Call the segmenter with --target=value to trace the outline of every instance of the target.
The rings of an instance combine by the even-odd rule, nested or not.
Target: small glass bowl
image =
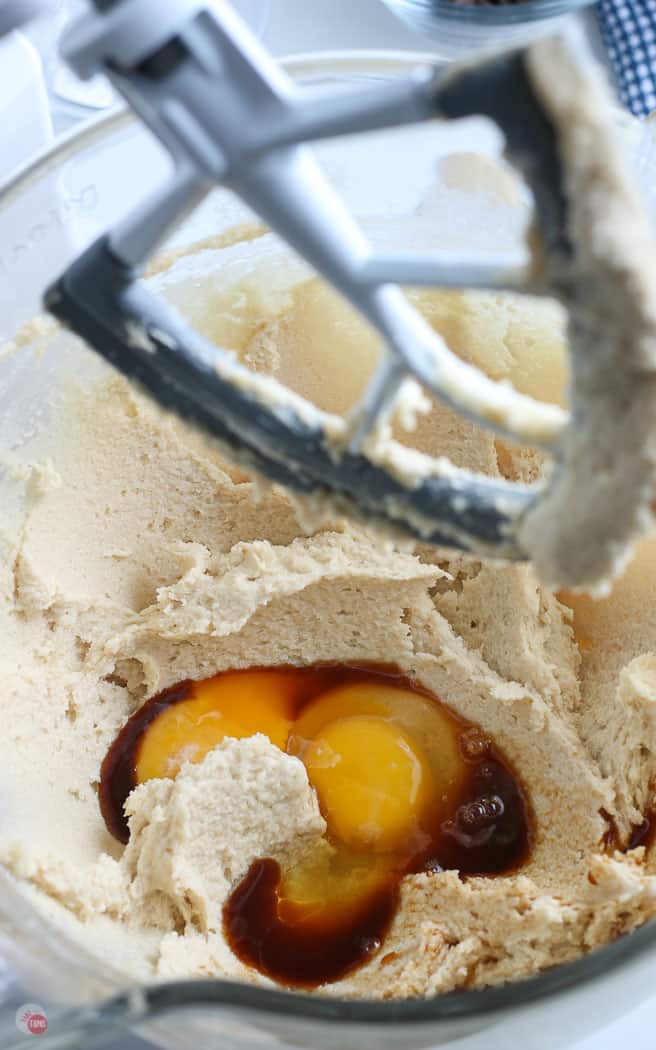
[[[453,0],[384,0],[389,9],[414,29],[431,41],[439,57],[450,58],[474,52],[504,49],[525,44],[556,29],[559,22],[576,11],[592,4],[596,0],[520,0],[516,3],[478,5],[458,3]]]

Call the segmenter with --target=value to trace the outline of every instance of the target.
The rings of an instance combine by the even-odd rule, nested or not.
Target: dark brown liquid
[[[654,813],[649,813],[640,825],[635,825],[626,848],[627,851],[643,846],[650,851],[656,836],[656,821],[654,818]]]
[[[400,881],[404,874],[454,869],[462,876],[503,874],[517,869],[527,860],[533,840],[530,810],[522,788],[507,762],[477,728],[451,714],[458,729],[466,775],[458,800],[449,819],[428,820],[423,841],[411,856],[400,856],[369,893],[361,895],[355,906],[322,911],[318,914],[286,899],[281,907],[279,890],[282,874],[277,861],[265,857],[254,862],[224,906],[224,932],[231,949],[242,961],[285,985],[310,987],[336,980],[364,962],[381,944],[397,909]],[[102,814],[110,831],[123,842],[127,841],[128,829],[123,810],[126,798],[136,784],[136,765],[140,742],[149,725],[171,704],[179,703],[190,696],[191,683],[184,682],[152,698],[128,722],[112,746],[102,766],[100,797]],[[412,691],[441,704],[435,697],[389,667],[340,665],[299,669],[280,669],[294,676],[303,676],[308,685],[299,701],[296,716],[319,695],[338,686],[355,684],[360,681],[377,682]]]
[[[601,809],[600,813],[609,826],[602,839],[601,845],[609,853],[616,851],[627,852],[642,846],[649,852],[656,838],[656,814],[653,810],[647,813],[640,824],[633,825],[628,840],[623,841],[619,833],[615,820],[605,809]]]
[[[338,979],[363,962],[379,948],[396,912],[399,892],[399,877],[392,876],[373,894],[368,897],[357,911],[335,921],[325,918],[321,921],[309,921],[299,907],[297,916],[287,915],[287,922],[282,922],[278,912],[278,890],[281,878],[281,868],[274,859],[256,860],[232,893],[224,908],[224,931],[228,944],[236,956],[259,971],[287,985],[310,988]]]

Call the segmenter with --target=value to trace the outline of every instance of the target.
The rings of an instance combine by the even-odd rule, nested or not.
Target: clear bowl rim
[[[408,18],[421,16],[434,19],[436,24],[446,22],[475,27],[485,27],[491,29],[514,25],[528,24],[573,13],[587,6],[591,6],[597,0],[522,0],[516,5],[508,3],[499,5],[458,4],[450,0],[384,0],[391,10],[400,13],[402,9]]]
[[[449,64],[448,60],[431,52],[400,50],[359,49],[332,49],[320,52],[298,52],[276,58],[292,76],[299,78],[321,74],[327,77],[358,75],[382,76],[426,66],[443,67]],[[141,122],[124,103],[120,102],[108,111],[98,113],[64,131],[49,145],[7,174],[0,182],[0,205],[7,206],[15,194],[22,193],[31,180],[41,177],[58,162],[93,144],[96,139],[102,140],[113,131]]]
[[[188,979],[155,982],[139,986],[143,1020],[154,1018],[170,1010],[190,1006],[221,1006],[304,1020],[360,1025],[385,1024],[420,1024],[492,1014],[547,998],[607,975],[656,947],[656,920],[651,920],[633,931],[571,962],[557,965],[530,977],[482,989],[455,991],[431,997],[387,1000],[363,999],[356,1000],[283,989],[262,987],[218,978]],[[0,188],[0,205],[5,206],[34,180],[46,174],[58,162],[106,138],[113,132],[140,122],[126,107],[119,106],[70,129],[39,155],[9,175]],[[358,49],[293,55],[281,60],[289,72],[297,76],[384,75],[428,64],[448,64],[437,56],[423,52],[362,50]],[[119,991],[98,1005],[98,1018],[114,1019],[118,1002],[134,996],[134,986],[127,993]],[[537,0],[541,6],[558,6],[562,0]],[[571,0],[577,6],[584,6],[594,0]]]
[[[141,1020],[154,1020],[171,1010],[192,1007],[224,1007],[303,1021],[327,1022],[348,1025],[419,1025],[493,1015],[518,1006],[523,1007],[589,984],[598,978],[608,976],[656,946],[656,921],[652,920],[634,931],[572,962],[557,965],[534,976],[481,989],[449,992],[427,998],[411,998],[387,1000],[351,999],[257,986],[215,978],[174,980],[141,986]],[[117,1004],[126,998],[120,994],[103,1003],[100,1012],[114,1018]]]

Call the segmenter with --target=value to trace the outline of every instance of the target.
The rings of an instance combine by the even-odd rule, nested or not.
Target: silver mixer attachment
[[[590,408],[588,375],[599,355],[608,369],[616,352],[632,363],[625,344],[599,353],[599,332],[620,323],[604,290],[605,272],[586,233],[588,196],[563,162],[577,136],[584,143],[583,171],[612,152],[603,86],[577,43],[558,39],[457,70],[421,70],[411,78],[332,95],[294,85],[227,6],[189,0],[109,0],[70,28],[62,50],[76,72],[85,78],[103,70],[174,158],[174,176],[154,198],[89,248],[46,293],[47,308],[162,405],[206,431],[239,462],[302,495],[325,498],[327,505],[437,544],[504,559],[533,558],[550,582],[584,584],[608,575],[629,535],[644,526],[653,488],[651,459],[639,479],[621,479],[612,463],[602,496],[592,495],[578,516],[561,512],[571,492],[591,470],[599,440],[585,428],[598,417],[606,392]],[[270,378],[254,374],[197,333],[139,279],[139,270],[166,233],[218,182],[235,192],[362,313],[383,337],[385,349],[361,401],[345,421],[322,412]],[[384,256],[374,253],[305,145],[306,141],[437,118],[458,119],[474,114],[491,117],[505,134],[507,159],[521,172],[534,196],[535,220],[532,264],[523,271],[473,257]],[[488,378],[458,358],[411,306],[398,284],[514,288],[558,296],[570,312],[573,423],[559,407],[542,404]],[[547,481],[532,487],[469,473],[420,455],[408,460],[384,431],[409,376],[457,410],[514,442],[551,451],[556,465]],[[600,99],[592,117],[589,104],[577,114],[544,91],[545,67],[586,99]],[[614,162],[609,167],[615,195],[632,218],[637,205]],[[588,518],[595,552],[574,559],[570,530],[584,531]],[[623,498],[621,521],[603,523],[598,500]],[[589,274],[598,268],[603,310],[593,312]],[[603,446],[619,447],[613,416]],[[646,369],[644,341],[634,354]]]

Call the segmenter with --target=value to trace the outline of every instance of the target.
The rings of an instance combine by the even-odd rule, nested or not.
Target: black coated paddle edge
[[[516,523],[538,496],[533,488],[482,477],[430,478],[412,490],[364,456],[343,450],[337,458],[319,426],[309,425],[287,406],[273,407],[261,403],[253,394],[220,377],[215,366],[226,354],[199,335],[113,255],[106,235],[91,245],[46,293],[45,306],[129,379],[136,380],[161,405],[197,425],[229,447],[236,457],[272,480],[302,493],[331,492],[342,498],[348,510],[366,518],[384,520],[402,530],[434,544],[487,552],[515,560],[524,557],[513,539]],[[436,523],[424,531],[424,521]]]

